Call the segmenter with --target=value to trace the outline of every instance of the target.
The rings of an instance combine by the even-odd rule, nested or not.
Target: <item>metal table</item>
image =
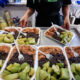
[[[48,45],[59,46],[63,46],[61,47],[65,46],[57,42],[46,37],[44,35],[45,30],[49,29],[45,27],[46,28],[42,27],[44,28],[41,28],[41,32],[40,45]],[[73,46],[80,46],[80,37],[78,33],[75,29],[71,29],[75,34],[75,36],[73,40],[71,41],[70,45]]]

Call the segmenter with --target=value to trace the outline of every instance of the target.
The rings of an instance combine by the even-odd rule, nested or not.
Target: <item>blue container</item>
[[[78,0],[77,3],[78,4],[80,5],[80,0]]]

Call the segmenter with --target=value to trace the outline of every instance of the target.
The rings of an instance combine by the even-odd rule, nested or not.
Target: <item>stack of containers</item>
[[[67,48],[66,46],[64,51],[63,48],[59,46],[39,46],[37,50],[36,48],[31,45],[38,45],[40,41],[40,29],[38,28],[23,28],[25,29],[17,28],[18,29],[14,28],[6,28],[5,31],[10,33],[14,35],[15,41],[17,38],[17,41],[21,39],[22,39],[26,38],[26,42],[28,38],[32,38],[32,43],[30,44],[27,42],[25,43],[27,44],[22,44],[18,45],[19,50],[24,57],[24,58],[25,59],[20,61],[18,58],[18,53],[16,47],[17,46],[14,46],[10,56],[9,56],[8,61],[6,67],[3,72],[1,77],[2,77],[3,80],[19,80],[17,79],[24,80],[59,80],[57,79],[64,80],[70,80],[75,77],[76,80],[79,80],[80,79],[79,75],[79,71],[80,63],[79,65],[80,58],[79,56],[77,57],[74,56],[72,52],[71,52],[69,48],[67,51],[66,47]],[[3,66],[4,61],[7,57],[9,55],[4,55],[7,53],[9,53],[12,47],[12,46],[6,43],[0,43],[0,52],[1,58],[0,63],[0,67],[1,69],[4,65]],[[49,59],[46,58],[43,54],[38,51],[38,49],[42,51],[43,52],[46,54],[50,54],[53,55],[53,58],[49,60]],[[80,54],[80,48],[78,45],[77,47],[73,47],[74,51],[75,51]],[[22,40],[21,43],[25,42],[25,41]],[[33,44],[33,42],[36,42],[36,44]],[[35,39],[34,41],[33,39],[34,37]],[[73,75],[70,74],[74,73],[73,74]],[[70,65],[69,63],[70,61]],[[71,64],[71,68],[70,66]],[[71,71],[72,69],[72,73]],[[16,35],[18,36],[15,36]],[[73,76],[74,74],[74,77]]]

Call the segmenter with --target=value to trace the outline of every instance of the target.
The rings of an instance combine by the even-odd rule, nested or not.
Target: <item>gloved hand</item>
[[[9,1],[7,0],[0,0],[0,6],[3,7],[7,5]]]

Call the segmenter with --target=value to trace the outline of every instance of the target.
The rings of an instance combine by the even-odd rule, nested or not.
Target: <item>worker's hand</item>
[[[65,29],[70,30],[70,21],[68,17],[67,16],[64,20],[64,25],[62,27]]]
[[[27,18],[28,17],[24,16],[20,19],[20,23],[21,27],[26,27],[27,25]]]

